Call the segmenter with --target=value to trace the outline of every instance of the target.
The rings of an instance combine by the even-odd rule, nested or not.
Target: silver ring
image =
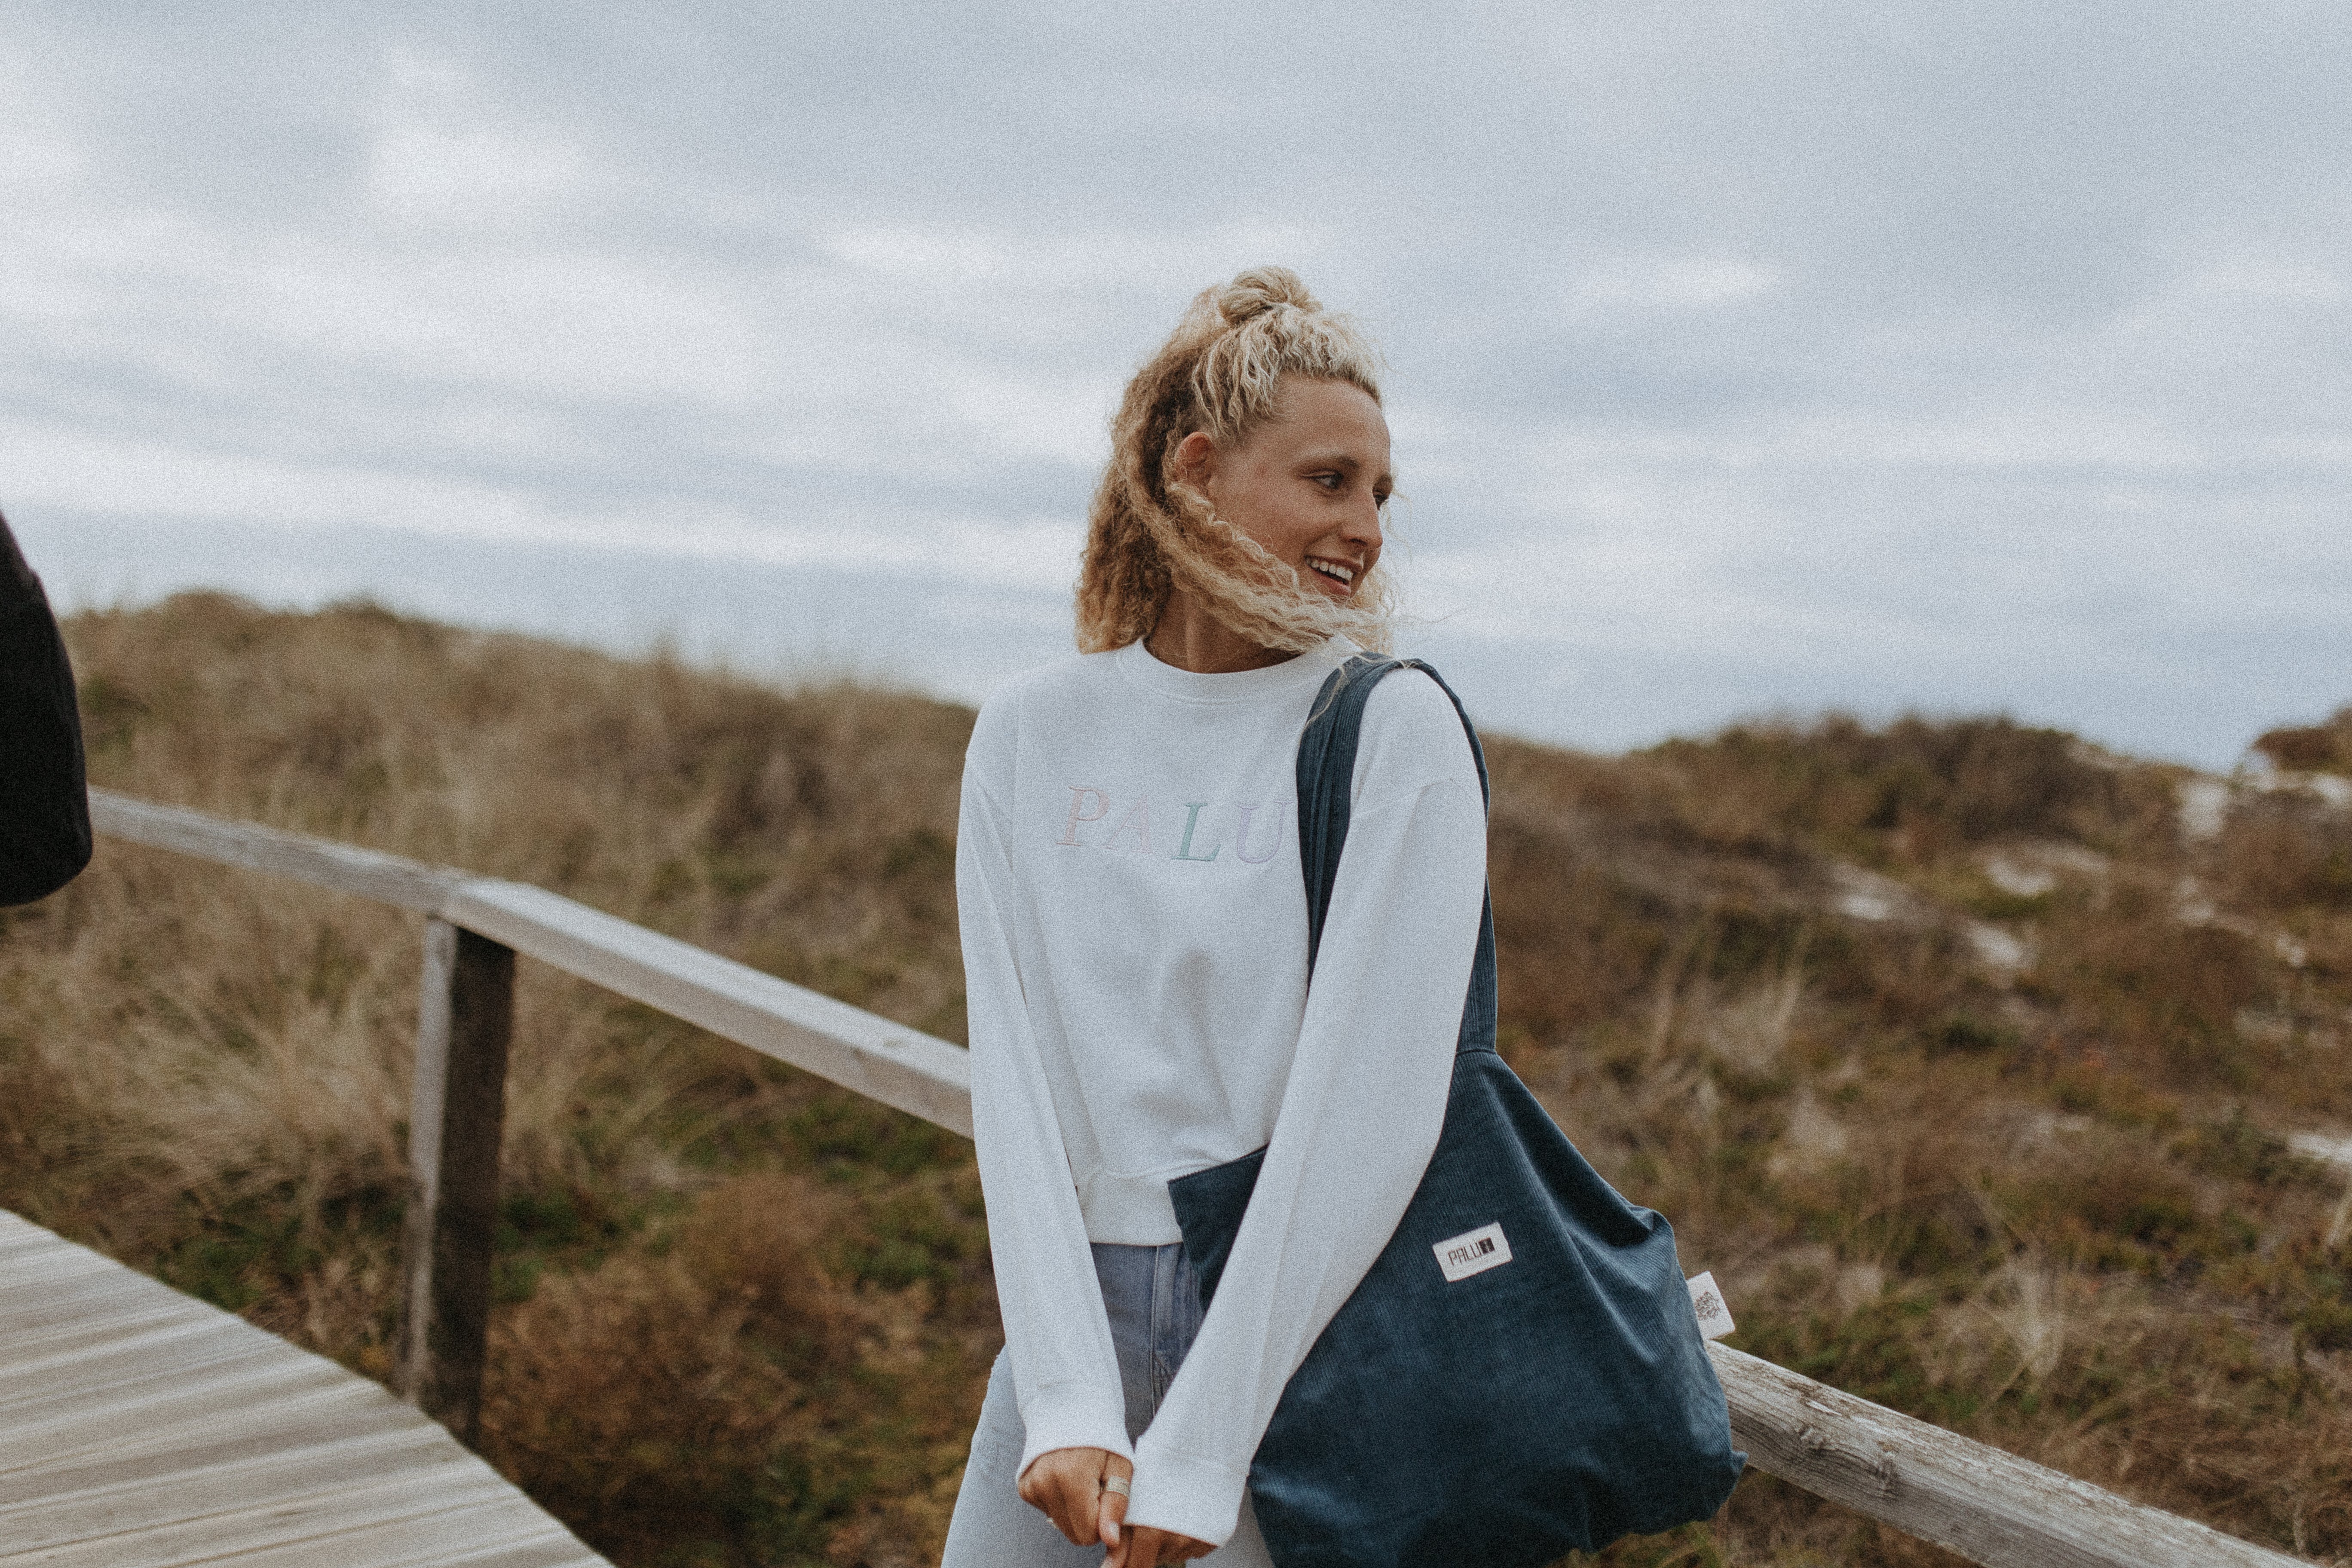
[[[1130,1483],[1126,1478],[1107,1474],[1100,1479],[1100,1488],[1103,1491],[1124,1497],[1131,1497]]]

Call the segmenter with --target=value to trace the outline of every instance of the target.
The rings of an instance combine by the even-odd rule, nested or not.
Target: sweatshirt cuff
[[[1143,1525],[1181,1533],[1213,1546],[1223,1546],[1235,1531],[1247,1473],[1195,1456],[1152,1447],[1148,1435],[1139,1452],[1127,1520],[1129,1525]]]
[[[1063,1382],[1022,1394],[1019,1412],[1024,1427],[1024,1443],[1017,1475],[1024,1474],[1031,1463],[1043,1453],[1071,1447],[1097,1447],[1131,1460],[1132,1451],[1126,1430],[1124,1396],[1117,1386],[1105,1391],[1078,1382]]]

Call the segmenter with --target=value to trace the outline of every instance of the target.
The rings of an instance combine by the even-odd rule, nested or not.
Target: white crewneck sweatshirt
[[[1002,690],[982,708],[965,759],[957,881],[973,1061],[973,1114],[1000,1302],[1026,1438],[1021,1464],[1064,1447],[1098,1447],[1136,1461],[1129,1520],[1221,1544],[1234,1530],[1250,1461],[1288,1377],[1393,1233],[1439,1137],[1485,884],[1486,821],[1474,760],[1454,706],[1436,683],[1410,669],[1383,679],[1369,700],[1352,784],[1352,818],[1309,993],[1296,803],[1296,743],[1321,683],[1350,648],[1339,642],[1265,670],[1202,676],[1160,663],[1140,644],[1051,665]],[[1150,1429],[1129,1451],[1119,1374],[1087,1244],[1180,1242],[1167,1181],[1267,1147],[1251,1206],[1200,1333]]]

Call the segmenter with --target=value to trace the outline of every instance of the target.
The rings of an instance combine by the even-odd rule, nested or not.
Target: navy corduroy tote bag
[[[1591,1167],[1495,1050],[1496,966],[1491,900],[1483,914],[1442,1134],[1419,1187],[1391,1240],[1289,1381],[1253,1462],[1248,1483],[1259,1526],[1278,1568],[1532,1568],[1567,1553],[1714,1515],[1743,1468],[1664,1218],[1624,1200]],[[1301,738],[1297,762],[1298,815],[1313,960],[1347,833],[1354,759],[1366,700],[1379,679],[1418,662],[1358,656],[1327,681]],[[1170,1192],[1205,1305],[1232,1248],[1263,1161],[1264,1151],[1170,1182]],[[1484,756],[1464,714],[1485,790]]]

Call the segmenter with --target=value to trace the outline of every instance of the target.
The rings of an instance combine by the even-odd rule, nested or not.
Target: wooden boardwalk
[[[205,1563],[249,1568],[600,1568],[605,1562],[424,1415],[367,1379],[13,1215],[0,1211],[0,1563],[60,1568],[166,1568]]]

